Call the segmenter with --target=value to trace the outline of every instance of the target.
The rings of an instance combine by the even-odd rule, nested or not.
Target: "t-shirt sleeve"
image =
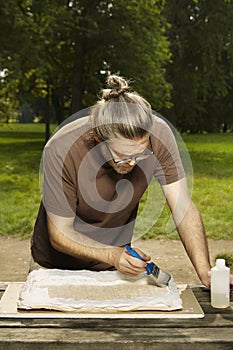
[[[68,171],[67,162],[65,166],[64,158],[67,158],[67,155],[62,154],[57,150],[55,146],[51,145],[44,149],[43,158],[43,203],[46,210],[51,212],[54,214],[65,217],[73,217],[75,214],[77,202],[76,184],[75,181],[76,177],[75,174],[75,170],[70,163]]]
[[[181,159],[179,151],[176,140],[172,131],[169,126],[165,122],[161,120],[154,126],[152,131],[151,138],[152,147],[154,152],[155,164],[156,164],[154,174],[161,186],[162,185],[170,184],[179,180],[185,177],[185,173]]]

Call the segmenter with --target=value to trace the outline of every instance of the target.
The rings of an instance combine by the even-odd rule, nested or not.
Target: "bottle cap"
[[[216,265],[220,267],[225,266],[225,259],[216,259]]]

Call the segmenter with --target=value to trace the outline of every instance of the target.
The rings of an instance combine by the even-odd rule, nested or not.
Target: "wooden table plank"
[[[230,332],[229,329],[195,328],[191,329],[183,328],[164,328],[153,332],[151,329],[125,328],[117,328],[109,330],[83,329],[49,329],[45,328],[35,329],[31,329],[30,332],[26,329],[15,329],[9,328],[0,333],[0,349],[29,349],[29,347],[41,348],[52,349],[88,349],[92,348],[96,350],[114,349],[160,349],[172,348],[181,349],[185,346],[189,349],[196,349],[201,346],[201,350],[207,348],[206,345],[211,349],[232,349],[233,341],[233,332]]]
[[[59,349],[66,350],[88,350],[92,349],[99,350],[121,350],[125,349],[130,350],[174,350],[172,349],[187,350],[233,350],[233,315],[232,292],[231,295],[231,306],[225,309],[216,309],[211,307],[210,302],[210,292],[200,287],[191,288],[205,313],[205,317],[201,319],[58,319],[54,318],[48,319],[31,319],[25,318],[15,319],[0,319],[0,350],[30,350],[33,348],[37,350],[55,350]]]

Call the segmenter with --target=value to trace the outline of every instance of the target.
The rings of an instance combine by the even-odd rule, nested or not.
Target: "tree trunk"
[[[72,93],[71,108],[71,112],[72,114],[82,109],[83,107],[82,100],[84,81],[83,83],[84,70],[85,48],[85,40],[84,33],[81,38],[79,40],[76,45],[76,49],[75,56],[73,71],[72,86]]]
[[[50,85],[48,81],[47,84],[47,93],[46,97],[45,114],[45,143],[49,140],[50,134]]]
[[[73,70],[72,91],[71,109],[71,113],[74,113],[82,109],[83,107],[82,99],[85,86],[84,76],[85,70],[85,60],[87,35],[88,31],[90,36],[90,26],[92,31],[93,29],[89,19],[94,19],[98,12],[97,8],[100,0],[85,0],[81,2],[83,8],[82,13],[82,17],[79,23],[79,30],[77,34],[76,47],[74,62]]]

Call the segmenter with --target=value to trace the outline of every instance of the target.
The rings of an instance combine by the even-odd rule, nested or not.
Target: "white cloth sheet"
[[[147,273],[143,273],[133,278],[126,277],[116,271],[106,271],[96,272],[84,270],[78,271],[51,269],[39,269],[31,272],[28,277],[21,290],[18,301],[18,308],[26,310],[37,309],[58,310],[68,312],[117,312],[143,310],[160,310],[169,311],[182,309],[182,301],[180,297],[179,291],[173,279],[172,278],[167,287],[161,288],[150,284],[151,280]]]

